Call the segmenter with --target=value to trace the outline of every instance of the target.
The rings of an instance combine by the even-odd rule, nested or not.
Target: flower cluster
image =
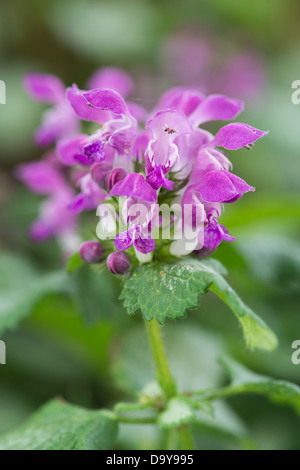
[[[101,261],[108,255],[108,266],[112,273],[123,273],[129,268],[130,262],[126,249],[130,255],[135,253],[140,260],[148,259],[161,244],[168,245],[171,255],[180,256],[192,252],[205,256],[213,252],[222,240],[231,241],[235,239],[219,221],[224,205],[236,201],[245,193],[255,189],[231,172],[231,164],[223,150],[236,150],[250,147],[266,133],[243,123],[231,123],[224,126],[214,135],[200,127],[205,123],[212,121],[229,121],[235,119],[244,107],[239,100],[220,95],[204,96],[199,90],[180,87],[171,89],[162,96],[154,109],[150,111],[127,99],[134,89],[132,79],[124,72],[113,67],[97,71],[90,79],[86,90],[81,90],[75,85],[66,89],[60,80],[51,75],[28,74],[25,78],[25,87],[34,99],[51,104],[52,108],[45,113],[41,126],[36,133],[36,143],[43,147],[55,142],[55,149],[47,152],[42,161],[20,165],[17,170],[18,177],[34,191],[49,197],[43,202],[39,218],[33,225],[31,232],[33,239],[39,241],[55,236],[66,244],[66,240],[76,240],[79,213],[86,211],[95,211],[98,206],[121,201],[114,224],[122,219],[126,224],[126,230],[119,231],[110,247],[105,249],[100,241],[88,241],[81,246],[80,255],[84,261],[91,263]],[[176,234],[179,225],[197,233],[196,241],[187,247],[184,229],[182,236],[161,240],[157,234],[166,223]],[[174,202],[182,208],[182,215],[174,214],[168,222],[159,213],[160,203],[171,207]],[[132,207],[139,207],[139,217],[132,211]],[[80,128],[88,129],[90,125],[91,133],[83,133]]]

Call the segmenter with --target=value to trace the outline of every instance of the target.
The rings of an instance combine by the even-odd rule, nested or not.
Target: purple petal
[[[107,89],[99,89],[88,91],[79,90],[75,83],[72,87],[67,89],[67,97],[77,115],[82,119],[96,122],[102,124],[111,119],[111,113],[119,115],[128,114],[128,109],[124,100],[117,92]]]
[[[79,121],[72,108],[68,102],[62,102],[45,112],[43,116],[42,123],[35,134],[35,138],[37,145],[44,147],[54,142],[59,139],[78,133],[79,127]]]
[[[107,122],[104,128],[105,130],[104,135],[107,139],[107,143],[118,151],[119,154],[129,154],[131,151],[134,144],[136,138],[137,128],[137,123],[135,118],[129,115],[124,115],[122,116]]]
[[[145,122],[148,118],[148,113],[146,109],[145,109],[140,105],[136,103],[131,101],[127,101],[127,103],[128,109],[130,113],[137,121],[141,122]]]
[[[245,181],[229,172],[222,170],[217,171],[211,171],[205,174],[205,175],[198,186],[198,188],[204,201],[215,202],[228,203],[233,202],[237,199],[241,197],[244,193],[250,191],[254,191],[254,188],[248,185]]]
[[[109,194],[111,197],[112,195],[119,196],[124,196],[143,199],[143,200],[151,202],[155,202],[157,198],[156,192],[154,190],[145,180],[141,174],[131,173],[123,179],[115,184]]]
[[[214,139],[210,142],[209,146],[223,147],[229,150],[236,150],[241,148],[253,144],[257,140],[267,134],[269,132],[262,131],[248,125],[240,123],[233,123],[225,126],[219,130]]]
[[[227,97],[223,95],[210,95],[202,101],[200,105],[196,109],[190,117],[191,122],[197,126],[205,122],[216,120],[231,120],[235,118],[243,109],[243,103],[239,100]]]
[[[53,235],[53,231],[51,227],[47,223],[47,222],[41,219],[37,219],[32,225],[30,229],[30,234],[29,234],[31,239],[36,242],[42,242],[52,237]]]
[[[124,71],[116,67],[106,67],[95,71],[91,77],[88,83],[88,89],[107,88],[111,89],[117,92],[125,98],[132,93],[134,88],[134,84],[130,76]]]
[[[164,173],[164,169],[163,167],[159,165],[155,165],[154,169],[153,169],[148,173],[146,177],[146,181],[151,185],[153,189],[157,190],[162,186],[169,190],[173,190],[173,188],[174,182],[165,178]]]
[[[119,251],[124,251],[131,247],[133,243],[133,240],[128,230],[127,232],[123,232],[117,235],[114,242],[116,247]]]
[[[204,230],[204,246],[209,249],[213,251],[217,248],[222,241],[224,239],[231,242],[235,240],[235,237],[230,236],[228,235],[228,231],[223,225],[219,225],[216,221],[212,221]]]
[[[186,116],[190,116],[203,100],[204,96],[200,91],[182,87],[176,87],[167,91],[161,98],[158,105],[158,109],[173,109],[182,111]]]
[[[86,199],[86,198],[85,194],[81,193],[78,194],[78,195],[74,197],[72,201],[68,204],[68,208],[72,213],[77,214],[81,212],[85,209]]]
[[[147,122],[146,127],[148,129],[152,132],[154,139],[156,139],[162,136],[167,135],[171,142],[177,137],[183,134],[193,134],[193,128],[191,124],[188,119],[182,111],[173,110],[169,109],[171,110],[166,110],[156,113],[154,117]]]
[[[56,168],[50,163],[46,161],[42,161],[38,162],[35,162],[24,164],[19,165],[16,170],[16,176],[22,181],[34,192],[40,194],[48,194],[55,193],[59,189],[65,187],[65,182],[62,176]]]
[[[82,134],[73,138],[69,138],[61,139],[58,143],[56,148],[57,152],[64,164],[69,165],[73,165],[78,163],[76,156],[79,152],[80,147],[84,146],[88,141],[88,135]]]
[[[149,237],[150,238],[145,238],[140,235],[134,240],[134,246],[136,249],[137,250],[142,253],[145,254],[152,252],[155,248],[155,240]]]
[[[65,87],[62,81],[55,76],[47,74],[27,73],[23,80],[24,86],[26,90],[30,95],[30,96],[36,100],[44,102],[51,104],[57,104],[64,101],[65,95]]]

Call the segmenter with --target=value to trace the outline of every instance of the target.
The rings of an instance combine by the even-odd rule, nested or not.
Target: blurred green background
[[[31,101],[22,88],[22,75],[28,71],[45,72],[59,75],[68,86],[75,82],[82,88],[95,68],[110,65],[122,67],[133,75],[137,87],[133,99],[151,107],[160,93],[170,86],[181,85],[190,78],[188,73],[182,74],[184,66],[184,44],[196,40],[196,47],[203,48],[203,65],[200,56],[195,55],[195,64],[199,66],[199,86],[221,88],[208,91],[222,92],[229,75],[232,96],[244,98],[247,107],[238,120],[271,132],[250,151],[242,150],[230,155],[236,173],[256,188],[256,192],[227,207],[222,220],[237,240],[234,244],[223,243],[214,256],[228,267],[230,282],[243,298],[275,331],[279,339],[279,349],[271,353],[247,351],[235,320],[226,307],[210,295],[202,296],[200,308],[189,313],[187,319],[166,327],[167,346],[175,376],[186,384],[191,382],[199,388],[223,383],[225,379],[216,359],[227,352],[257,372],[300,384],[300,367],[291,363],[291,343],[300,337],[299,304],[300,256],[299,229],[300,213],[299,182],[300,166],[299,143],[300,107],[291,103],[291,83],[300,77],[300,4],[295,0],[252,0],[251,4],[237,0],[169,0],[120,0],[116,1],[58,0],[2,0],[0,8],[0,79],[5,81],[7,89],[7,105],[0,105],[0,202],[1,212],[0,241],[2,255],[0,259],[0,316],[10,311],[13,317],[25,318],[17,328],[12,319],[9,330],[0,335],[7,345],[7,365],[0,365],[0,432],[16,426],[48,399],[59,395],[74,403],[90,407],[112,406],[118,400],[130,399],[136,389],[154,377],[145,344],[143,326],[139,317],[129,319],[118,300],[119,281],[103,271],[99,277],[89,270],[72,280],[74,288],[71,293],[58,272],[63,267],[59,250],[54,241],[35,246],[28,238],[28,228],[37,214],[40,197],[29,193],[14,177],[14,165],[41,157],[42,153],[34,145],[32,136],[45,106]],[[299,449],[299,418],[290,409],[277,406],[258,396],[244,396],[228,400],[220,407],[217,424],[205,423],[197,429],[198,448],[217,449],[236,449],[252,446],[262,449]],[[158,448],[158,437],[153,428],[123,425],[116,448]],[[234,84],[236,66],[230,64],[234,57],[250,56],[255,60],[246,72],[240,64],[241,80]],[[248,89],[247,79],[256,69],[259,77]],[[91,219],[96,226],[96,215]]]

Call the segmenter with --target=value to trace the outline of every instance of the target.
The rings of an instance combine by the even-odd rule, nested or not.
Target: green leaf
[[[210,289],[224,301],[234,312],[242,327],[246,343],[249,348],[259,348],[269,350],[275,349],[277,342],[275,335],[267,326],[250,308],[246,306],[235,292],[223,278],[224,270],[223,266],[215,260],[200,261],[191,258],[186,262],[181,262],[174,264],[153,263],[149,265],[144,265],[136,269],[124,285],[121,298],[130,315],[140,310],[147,321],[155,317],[159,323],[163,324],[167,318],[175,319],[184,317],[187,309],[198,307],[199,297]]]
[[[85,409],[56,400],[53,400],[45,405],[36,413],[22,426],[17,430],[6,435],[0,438],[0,450],[107,450],[112,446],[117,434],[117,421],[115,417],[111,412],[104,410],[94,411]]]
[[[75,271],[81,267],[84,263],[80,256],[78,252],[74,252],[68,259],[67,262],[66,269],[68,273],[71,273]]]
[[[73,296],[78,306],[80,312],[86,324],[90,326],[94,325],[102,319],[111,317],[119,307],[117,304],[117,291],[111,275],[103,269],[100,274],[97,270],[102,269],[102,266],[94,267],[85,264],[71,274],[70,278],[72,286]]]
[[[63,292],[68,290],[68,279],[64,272],[56,272],[48,274],[41,274],[34,269],[29,262],[12,255],[2,255],[0,258],[0,272],[1,276],[0,287],[1,302],[0,307],[0,336],[6,330],[15,328],[20,322],[24,318],[31,313],[36,303],[47,294],[54,292]]]
[[[161,413],[158,419],[158,423],[161,427],[166,428],[171,428],[178,427],[184,424],[190,423],[196,420],[196,416],[194,408],[192,404],[188,400],[183,397],[175,397],[168,402],[167,407],[165,411]]]
[[[300,413],[300,387],[290,382],[278,380],[254,373],[233,360],[228,358],[222,358],[221,363],[231,379],[231,383],[229,386],[206,393],[204,398],[216,399],[242,393],[256,393],[268,396],[270,400],[283,405],[288,405],[294,408],[298,412]]]
[[[271,288],[292,289],[299,291],[300,271],[300,243],[288,237],[283,236],[265,235],[259,235],[255,234],[244,238],[243,240],[235,244],[235,248],[239,254],[243,256],[252,275],[262,282],[266,284]]]

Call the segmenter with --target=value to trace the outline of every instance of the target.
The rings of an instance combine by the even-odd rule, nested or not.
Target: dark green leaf
[[[300,387],[292,383],[275,379],[257,374],[247,369],[233,360],[228,358],[222,358],[221,363],[232,380],[230,385],[221,389],[208,392],[206,398],[216,399],[242,393],[254,393],[266,395],[273,401],[280,404],[292,406],[297,412],[300,412]]]
[[[68,259],[67,262],[66,269],[68,273],[71,273],[75,271],[81,267],[84,263],[80,256],[78,252],[74,252]]]
[[[0,292],[1,297],[0,312],[0,335],[6,330],[15,328],[20,322],[25,317],[31,313],[36,303],[48,293],[68,291],[68,279],[64,272],[56,272],[48,274],[40,274],[26,261],[11,255],[2,255],[0,259],[0,271],[1,275]]]
[[[44,406],[36,413],[22,426],[17,430],[6,435],[0,438],[0,450],[107,450],[112,446],[117,434],[117,423],[116,419],[112,413],[106,410],[92,411],[68,404],[58,400],[53,400]]]
[[[278,344],[275,335],[267,326],[250,308],[246,306],[235,292],[228,284],[223,277],[224,269],[221,264],[214,260],[199,261],[192,258],[186,262],[181,262],[174,264],[153,263],[149,265],[144,265],[136,269],[131,276],[125,283],[121,296],[130,315],[140,310],[148,322],[154,317],[159,323],[163,324],[167,318],[175,319],[184,317],[187,309],[198,307],[199,297],[210,289],[224,301],[234,312],[242,327],[246,343],[251,348],[257,348],[272,350]]]

